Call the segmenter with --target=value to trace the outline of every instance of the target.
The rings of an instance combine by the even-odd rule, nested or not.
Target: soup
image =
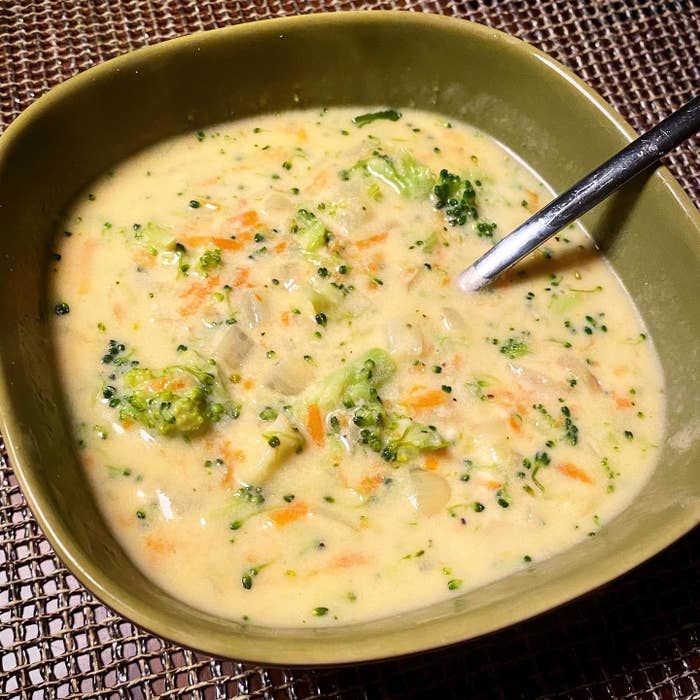
[[[570,227],[487,291],[464,296],[453,283],[460,271],[549,200],[547,187],[502,146],[472,127],[427,112],[333,108],[262,116],[208,128],[157,145],[120,164],[81,194],[59,231],[53,256],[50,296],[59,364],[79,455],[106,519],[132,560],[158,585],[195,607],[239,621],[275,626],[337,625],[377,618],[445,599],[539,562],[591,536],[625,507],[650,476],[663,428],[663,381],[654,349],[627,293],[582,229]]]

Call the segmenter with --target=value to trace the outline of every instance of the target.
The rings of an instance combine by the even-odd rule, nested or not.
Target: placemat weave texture
[[[230,698],[281,699],[478,698],[700,698],[700,607],[698,530],[639,568],[596,592],[540,617],[479,640],[413,658],[343,669],[275,670],[234,663],[186,650],[142,631],[92,598],[57,560],[26,505],[0,441],[0,698]],[[460,16],[502,29],[541,48],[570,67],[595,88],[639,130],[644,130],[700,91],[700,6],[697,2],[521,0],[496,1],[400,0],[395,1],[211,0],[123,0],[45,1],[0,0],[0,131],[30,103],[57,83],[91,66],[132,49],[183,34],[252,20],[324,10],[399,8]],[[695,138],[666,161],[696,203],[700,203],[700,140]]]

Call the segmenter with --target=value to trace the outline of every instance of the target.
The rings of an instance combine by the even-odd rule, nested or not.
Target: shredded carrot
[[[121,420],[121,426],[125,429],[127,430],[131,428],[134,424],[134,422],[130,419],[126,418],[126,419]]]
[[[313,441],[319,446],[323,446],[325,439],[325,433],[323,424],[323,420],[319,406],[316,404],[311,404],[308,409],[307,420],[307,429]]]
[[[249,285],[248,281],[250,274],[250,268],[240,268],[237,272],[232,282],[232,286],[236,287],[240,287],[244,285]]]
[[[491,490],[496,491],[501,488],[503,484],[496,480],[490,479],[488,480],[487,480],[485,484],[487,488]]]
[[[284,240],[279,242],[273,248],[274,252],[280,253],[286,250],[288,243],[288,242]]]
[[[297,137],[299,141],[304,142],[308,140],[308,135],[305,129],[302,128],[297,131]]]
[[[572,478],[587,484],[593,484],[593,480],[586,471],[571,463],[565,463],[557,466],[557,470]]]
[[[359,483],[358,490],[365,495],[368,495],[375,491],[378,486],[384,482],[384,476],[380,474],[375,474],[373,475],[363,477]]]
[[[434,471],[437,469],[439,461],[437,457],[433,454],[430,454],[425,457],[424,464],[425,469],[430,471]]]
[[[201,282],[194,282],[185,290],[179,296],[190,300],[179,309],[181,315],[188,315],[197,310],[207,297],[219,283],[219,276],[212,276]]]
[[[442,405],[446,402],[446,394],[439,390],[433,390],[418,386],[414,386],[409,395],[403,402],[406,406],[416,411],[436,407]]]
[[[181,379],[175,379],[163,376],[164,377],[157,377],[147,382],[148,389],[155,392],[163,390],[177,391],[186,387],[186,382]]]
[[[232,448],[230,441],[225,441],[221,447],[221,451],[226,463],[226,471],[222,480],[221,481],[221,486],[225,488],[231,487],[234,485],[235,463],[244,461],[245,457],[245,453],[240,450]]]
[[[254,385],[254,381],[249,378],[244,380],[242,384],[244,389],[248,390],[252,389]]]
[[[388,234],[387,232],[382,232],[366,238],[358,240],[354,242],[356,247],[360,249],[365,249],[377,244],[383,241],[387,238]]]
[[[308,186],[307,189],[312,190],[320,189],[327,183],[328,179],[328,171],[321,171],[312,181]]]
[[[360,553],[351,553],[337,556],[330,560],[328,567],[330,569],[349,568],[358,565],[365,564],[368,560],[366,556]]]
[[[526,198],[528,203],[528,206],[531,211],[537,211],[539,208],[540,199],[538,194],[529,190],[530,189],[525,189]]]
[[[425,470],[433,471],[437,469],[439,465],[440,460],[445,458],[447,454],[447,448],[441,448],[443,449],[436,450],[425,456],[424,464]]]
[[[231,462],[227,462],[226,467],[226,471],[224,477],[221,481],[221,486],[225,488],[231,487],[234,483],[234,466]]]
[[[522,432],[522,420],[518,418],[520,417],[515,415],[510,415],[508,422],[509,426],[516,432],[518,433]]]
[[[146,537],[145,542],[147,547],[154,552],[160,554],[171,554],[175,552],[175,545],[170,541],[162,537],[155,535],[150,535]]]
[[[156,258],[150,251],[143,248],[139,248],[133,253],[132,258],[136,264],[140,267],[145,268],[149,268],[154,266]]]
[[[121,304],[117,303],[113,303],[113,313],[115,318],[119,321],[123,321],[124,317],[124,310]]]
[[[289,311],[284,311],[281,315],[281,322],[284,327],[289,326],[290,320],[290,315]]]
[[[624,409],[630,408],[635,405],[631,400],[625,397],[617,397],[615,398],[617,408],[621,410]]]
[[[256,227],[259,223],[259,217],[257,211],[253,210],[247,210],[237,217],[240,222],[242,226],[249,228]]]
[[[295,521],[307,515],[309,511],[308,505],[302,501],[299,501],[273,511],[270,515],[271,520],[278,526],[283,526]]]
[[[182,238],[179,240],[186,248],[193,248],[209,246],[218,248],[222,250],[233,251],[238,251],[242,249],[247,241],[247,237],[241,235],[234,239],[211,236],[193,236]]]
[[[167,381],[167,377],[157,377],[147,382],[147,386],[149,390],[154,392],[161,391],[164,387]]]
[[[90,270],[96,247],[96,241],[92,239],[87,239],[82,245],[82,249],[80,255],[79,268],[83,276],[78,287],[78,294],[83,295],[89,293],[91,286],[91,281]]]

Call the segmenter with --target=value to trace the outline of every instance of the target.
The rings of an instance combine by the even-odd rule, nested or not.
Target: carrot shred
[[[404,405],[416,411],[436,407],[442,405],[446,402],[446,394],[440,390],[433,390],[418,386],[414,386],[407,398],[403,400]]]
[[[289,326],[290,322],[290,314],[288,311],[284,311],[281,315],[281,321],[282,325],[286,327]]]
[[[325,439],[325,433],[323,425],[323,420],[319,406],[316,404],[311,404],[308,409],[307,420],[307,429],[313,441],[319,446],[323,446]]]
[[[508,424],[515,432],[520,433],[522,432],[522,421],[517,418],[514,414],[509,417]]]
[[[284,240],[279,242],[273,248],[274,252],[280,253],[286,250],[288,243],[288,242]]]
[[[501,488],[503,484],[496,480],[490,479],[488,480],[487,480],[485,484],[487,488],[491,490],[496,491]]]
[[[307,515],[309,511],[308,505],[302,501],[298,501],[273,511],[270,515],[270,519],[278,526],[283,526],[295,521]]]
[[[316,190],[322,188],[328,181],[328,171],[320,171],[307,187],[308,190]]]
[[[139,267],[146,268],[150,268],[154,266],[156,258],[150,251],[143,248],[139,248],[133,253],[132,258],[136,263]]]
[[[360,249],[365,249],[375,245],[387,239],[388,233],[386,232],[382,232],[366,238],[358,240],[354,242],[355,246]]]
[[[254,381],[249,378],[244,380],[242,384],[244,389],[248,390],[252,389],[254,385]]]
[[[625,397],[616,397],[615,400],[617,409],[620,410],[630,408],[635,404],[631,400]]]
[[[237,287],[241,286],[246,285],[250,286],[248,281],[250,274],[250,268],[240,268],[237,272],[232,282],[232,286]]]
[[[145,540],[146,546],[151,550],[159,554],[170,554],[174,553],[176,548],[172,541],[157,535],[148,535]]]
[[[531,211],[536,211],[539,209],[540,199],[538,194],[528,189],[525,189],[526,198]]]
[[[329,563],[327,568],[331,569],[348,568],[367,563],[368,560],[366,556],[360,553],[350,553],[348,554],[340,555],[333,558]]]
[[[372,475],[363,477],[359,483],[358,490],[365,495],[368,495],[375,491],[379,485],[383,483],[384,479],[384,475],[379,474]]]
[[[425,457],[424,464],[425,469],[429,471],[434,471],[437,469],[439,461],[437,457],[433,454],[430,454]]]
[[[257,211],[253,210],[247,210],[237,217],[240,222],[242,226],[249,228],[256,227],[259,223],[259,217]]]
[[[245,236],[241,235],[235,239],[211,236],[191,236],[183,238],[179,241],[187,248],[194,248],[208,246],[216,247],[222,250],[233,251],[238,251],[242,249],[247,241]]]
[[[557,470],[566,475],[583,483],[589,484],[593,484],[593,480],[586,471],[571,463],[565,463],[557,466]]]
[[[227,462],[226,467],[226,471],[224,477],[221,481],[221,487],[228,488],[234,484],[234,467],[231,462]]]
[[[81,295],[87,294],[91,288],[91,277],[89,272],[96,247],[96,240],[88,239],[83,243],[83,247],[80,256],[79,268],[83,275],[78,288],[78,294]]]
[[[212,276],[201,282],[195,282],[180,294],[180,298],[189,298],[189,301],[178,310],[183,315],[188,315],[197,310],[207,297],[219,283],[219,276]]]
[[[243,461],[245,458],[245,453],[238,449],[232,448],[229,441],[225,441],[221,447],[221,451],[226,463],[226,471],[223,478],[220,483],[221,487],[228,488],[234,486],[235,463]]]

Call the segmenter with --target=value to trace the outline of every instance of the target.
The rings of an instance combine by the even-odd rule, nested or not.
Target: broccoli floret
[[[317,218],[316,215],[306,209],[298,209],[296,220],[292,223],[291,232],[297,236],[300,246],[305,253],[310,255],[316,252],[327,244],[330,238],[330,233],[322,221]]]
[[[495,222],[489,222],[485,220],[480,220],[476,225],[476,231],[479,237],[483,237],[492,238],[497,225]]]
[[[398,416],[393,418],[389,427],[390,434],[381,453],[382,457],[387,461],[395,461],[402,463],[410,460],[422,452],[439,450],[447,446],[448,442],[443,438],[434,426],[425,425],[405,416]]]
[[[222,260],[221,257],[221,250],[217,248],[213,248],[211,249],[207,249],[200,257],[198,263],[198,268],[203,274],[207,275],[209,271],[221,265]]]
[[[396,415],[387,411],[378,392],[394,376],[396,369],[395,363],[384,350],[374,349],[367,352],[364,356],[345,367],[334,372],[323,381],[320,390],[316,390],[313,400],[325,410],[346,412],[349,420],[357,429],[357,442],[380,454],[386,461],[404,463],[422,452],[440,449],[448,444],[434,427],[424,425],[406,416]]]
[[[430,169],[418,162],[409,151],[401,151],[395,159],[376,150],[371,157],[358,163],[370,175],[380,180],[391,187],[402,196],[411,199],[422,199],[427,197],[433,187],[435,179]]]
[[[528,345],[525,341],[510,337],[505,344],[500,347],[500,352],[511,359],[517,359],[524,356],[530,352]]]
[[[479,214],[476,205],[476,193],[470,181],[453,174],[443,168],[439,175],[439,179],[433,190],[435,198],[435,209],[445,209],[446,220],[453,226],[464,225],[468,218],[477,219]]]
[[[125,390],[118,403],[120,420],[132,420],[147,428],[156,430],[164,435],[188,435],[196,433],[219,421],[224,416],[237,417],[239,408],[227,400],[216,400],[211,396],[216,386],[216,376],[197,367],[171,366],[159,372],[143,368],[134,368],[126,372],[122,378]]]
[[[288,430],[286,431],[275,431],[263,433],[262,437],[267,441],[268,446],[274,450],[274,462],[281,462],[292,454],[297,454],[301,452],[306,444],[303,435],[296,430]]]
[[[348,408],[359,407],[368,402],[377,402],[377,390],[392,378],[396,370],[395,363],[383,349],[372,349],[359,359],[337,370],[324,379],[316,391],[314,402],[319,404],[325,411],[341,406]]]
[[[149,221],[144,225],[137,223],[131,226],[134,238],[143,244],[148,245],[160,250],[171,250],[175,244],[175,238],[171,229],[154,223]],[[123,231],[128,231],[125,227]]]

